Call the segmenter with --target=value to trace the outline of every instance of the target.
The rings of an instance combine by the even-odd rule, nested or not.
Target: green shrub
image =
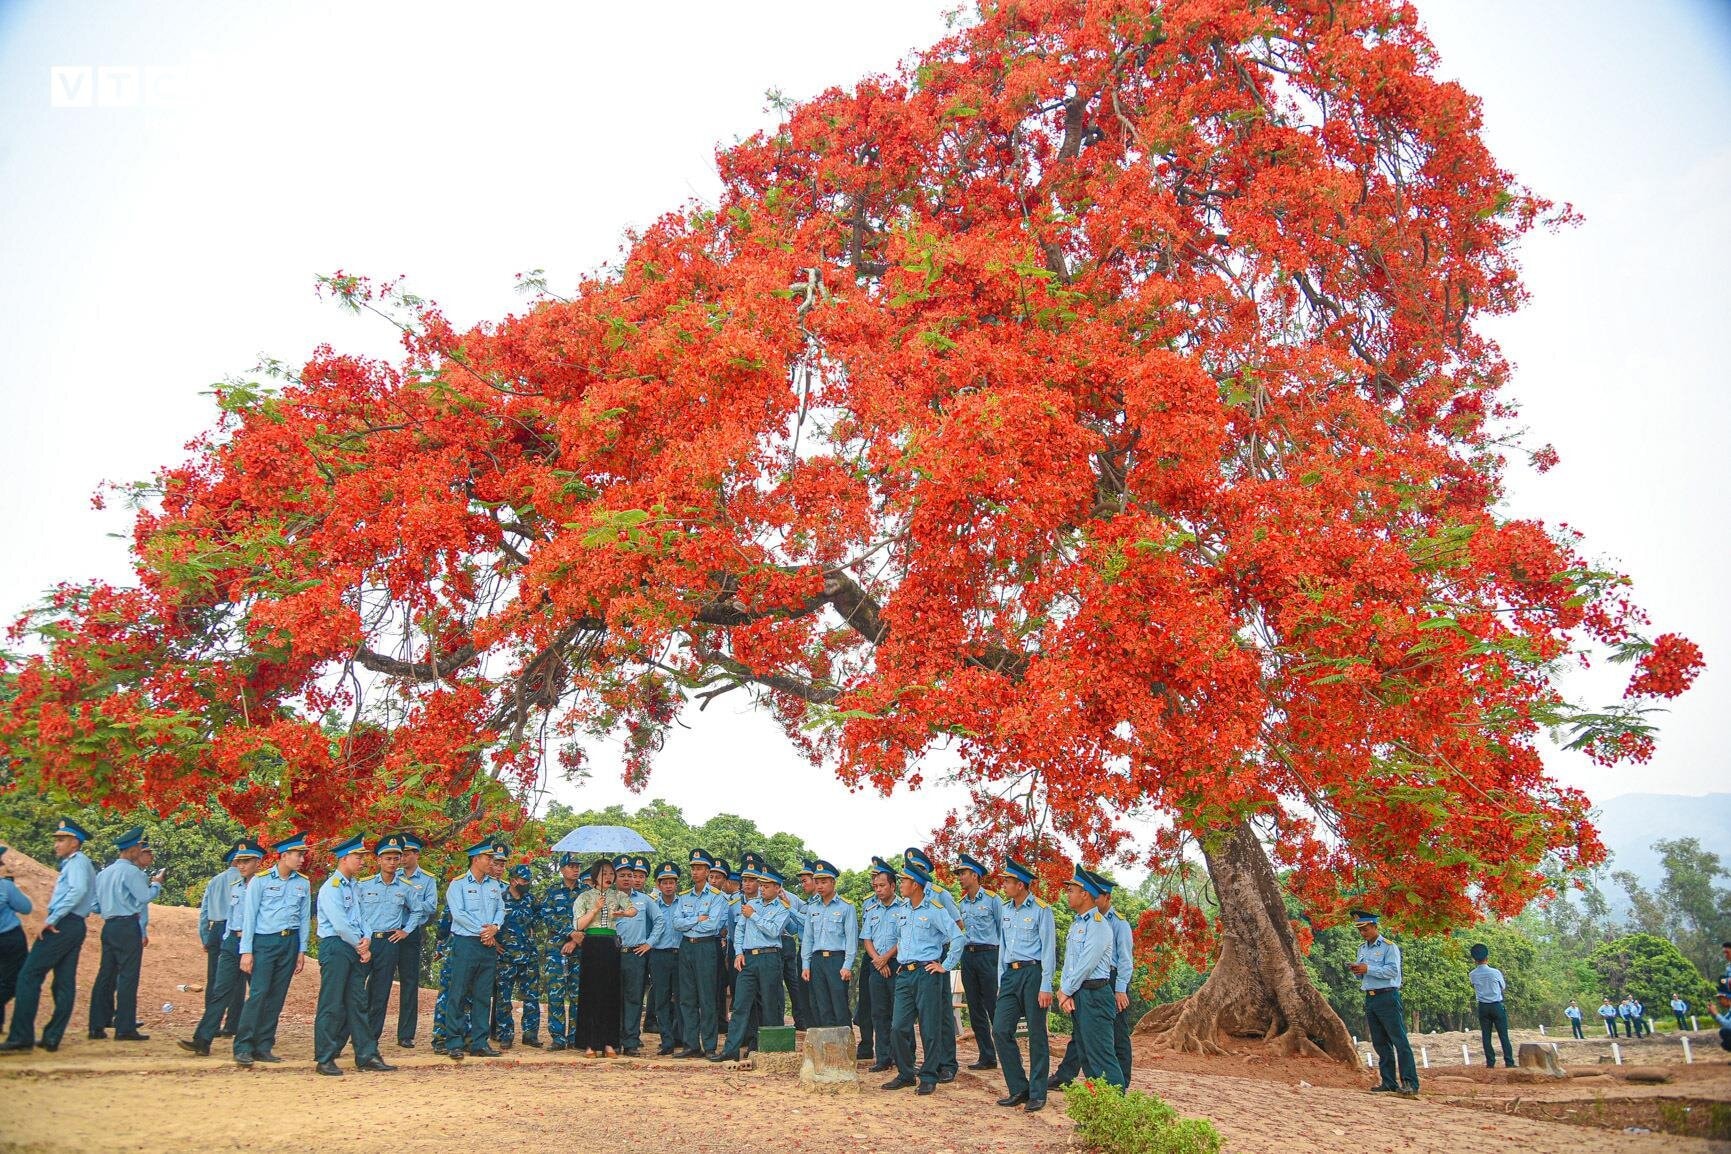
[[[1087,1147],[1102,1154],[1218,1154],[1223,1140],[1210,1122],[1204,1119],[1183,1118],[1159,1097],[1139,1091],[1124,1093],[1104,1080],[1076,1080],[1064,1089],[1066,1112],[1076,1124],[1078,1136]]]

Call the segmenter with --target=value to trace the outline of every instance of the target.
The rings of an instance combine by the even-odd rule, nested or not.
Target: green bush
[[[1076,1124],[1078,1136],[1086,1147],[1102,1154],[1218,1154],[1223,1140],[1210,1122],[1204,1119],[1184,1118],[1157,1096],[1138,1091],[1124,1093],[1104,1080],[1078,1080],[1064,1088],[1066,1112]]]

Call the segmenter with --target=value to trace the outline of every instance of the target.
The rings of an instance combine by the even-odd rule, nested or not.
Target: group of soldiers
[[[857,1056],[894,1075],[883,1086],[929,1094],[958,1074],[950,974],[959,970],[981,1071],[1002,1069],[1005,1107],[1043,1108],[1049,1089],[1081,1076],[1128,1086],[1131,1065],[1128,1016],[1133,930],[1113,908],[1113,882],[1077,865],[1063,891],[1072,916],[1060,966],[1053,909],[1034,893],[1036,874],[1021,862],[1005,862],[999,894],[987,888],[995,872],[966,853],[954,865],[961,898],[935,882],[931,856],[910,846],[900,867],[872,858],[872,896],[859,907],[836,894],[839,871],[825,859],[806,862],[791,882],[759,854],[747,853],[738,868],[698,848],[683,865],[624,854],[587,864],[572,854],[555,855],[559,878],[537,894],[532,872],[502,839],[488,839],[468,848],[469,870],[443,887],[420,867],[421,841],[401,831],[331,846],[331,871],[316,893],[304,869],[309,844],[300,833],[267,845],[239,838],[203,891],[198,924],[209,957],[203,1015],[182,1049],[206,1057],[217,1038],[231,1038],[233,1060],[242,1067],[274,1062],[278,1018],[316,930],[320,980],[313,1055],[320,1074],[339,1075],[345,1050],[361,1071],[392,1071],[380,1051],[393,986],[397,988],[396,1045],[416,1046],[423,947],[432,926],[439,972],[432,1045],[448,1057],[495,1056],[516,1042],[539,1047],[543,1000],[550,1050],[578,1048],[573,1023],[605,1005],[607,1022],[588,1027],[582,1049],[638,1055],[645,1031],[659,1036],[659,1056],[727,1062],[750,1055],[763,1027],[782,1027],[791,1002],[795,1028],[858,1026]],[[136,994],[151,902],[161,893],[162,872],[149,873],[156,851],[141,828],[119,838],[117,860],[99,873],[82,850],[89,834],[63,819],[53,833],[59,872],[40,937],[16,966],[16,1002],[4,1052],[57,1049],[70,1018],[86,916],[103,916],[101,963],[90,1014],[90,1036],[141,1041]],[[0,882],[0,966],[25,949],[18,917],[32,906],[9,880]],[[1054,1003],[1075,1022],[1070,1043],[1056,1071],[1051,1070],[1046,1013]],[[35,1028],[41,987],[51,976],[54,1008],[39,1037]],[[583,957],[618,957],[584,986]],[[1017,1036],[1026,1026],[1027,1065]]]

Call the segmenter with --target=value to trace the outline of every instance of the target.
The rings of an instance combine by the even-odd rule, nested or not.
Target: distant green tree
[[[52,868],[55,861],[51,833],[61,817],[69,817],[92,835],[84,850],[100,868],[115,858],[114,841],[134,826],[142,826],[158,848],[156,866],[167,870],[163,889],[157,901],[165,905],[197,905],[209,878],[224,869],[223,854],[244,831],[216,806],[205,812],[188,809],[177,814],[160,816],[139,810],[116,810],[98,804],[80,805],[55,792],[29,793],[21,790],[5,796],[5,805],[0,810],[0,840]]]
[[[1598,947],[1588,960],[1599,982],[1599,993],[1617,1000],[1632,995],[1652,1011],[1662,1010],[1673,994],[1679,994],[1693,1005],[1704,1005],[1711,994],[1711,987],[1700,970],[1669,941],[1656,935],[1635,932]]]
[[[1716,973],[1722,966],[1721,944],[1724,927],[1731,927],[1731,889],[1716,884],[1717,879],[1729,875],[1720,855],[1704,850],[1695,838],[1657,840],[1652,847],[1660,856],[1664,876],[1657,892],[1666,910],[1666,928],[1681,952],[1705,973]]]

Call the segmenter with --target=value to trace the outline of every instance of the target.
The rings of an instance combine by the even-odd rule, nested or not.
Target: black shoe
[[[931,1082],[921,1081],[918,1086],[916,1093],[921,1096],[932,1095],[935,1091],[936,1083]]]
[[[0,1043],[0,1053],[23,1053],[32,1050],[34,1044],[27,1042],[8,1041],[4,1043]]]
[[[105,1029],[90,1029],[87,1033],[88,1040],[106,1040],[108,1036]]]
[[[318,1074],[326,1076],[343,1076],[343,1071],[334,1061],[321,1061],[316,1064],[316,1070]]]
[[[502,1052],[511,1050],[513,1046],[512,1040],[502,1040],[495,1043],[497,1048]]]
[[[1025,1107],[1026,1112],[1030,1113],[1039,1111],[1045,1107],[1046,1103],[1046,1098],[1038,1098],[1036,1099],[1029,1099]]]
[[[407,1049],[414,1048],[416,1044],[413,1039],[403,1040],[405,1039],[399,1039],[396,1043],[397,1047]]]
[[[1418,1085],[1403,1085],[1398,1091],[1399,1095],[1405,1097],[1417,1097],[1420,1091]]]
[[[1049,1090],[1061,1091],[1071,1084],[1073,1080],[1063,1080],[1065,1081],[1053,1082],[1049,1083]]]
[[[225,1031],[220,1031],[214,1036],[219,1039],[232,1038],[236,1036],[236,1031],[230,1030]]]
[[[913,1079],[902,1078],[898,1076],[890,1081],[883,1084],[881,1088],[885,1090],[897,1090],[911,1088],[918,1083]]]
[[[688,1049],[677,1054],[676,1057],[686,1059],[706,1059],[710,1056],[703,1051],[696,1049]]]
[[[149,1040],[149,1036],[136,1032],[122,1034],[115,1034],[115,1041],[137,1042]]]
[[[957,1074],[955,1071],[948,1071],[938,1074],[937,1082],[941,1084],[947,1084],[952,1083],[956,1080]]]
[[[461,1048],[454,1048],[444,1052],[449,1059],[461,1061],[465,1055]]]
[[[868,1061],[873,1060],[875,1055],[870,1049],[861,1049],[856,1051],[856,1061]]]
[[[996,1104],[1001,1107],[1009,1108],[1024,1104],[1029,1101],[1029,1097],[1027,1093],[1019,1093],[1002,1098],[997,1100]]]
[[[263,1052],[255,1052],[253,1055],[253,1061],[271,1064],[277,1064],[283,1062],[283,1059],[268,1051]]]
[[[970,1071],[981,1071],[998,1069],[996,1061],[979,1061],[967,1067]]]
[[[655,1053],[655,1057],[675,1057],[676,1051],[672,1049],[658,1049]]]
[[[879,1073],[886,1072],[894,1068],[894,1062],[880,1062],[871,1066],[868,1072],[873,1073]]]
[[[1370,1092],[1375,1093],[1392,1093],[1398,1091],[1398,1087],[1393,1085],[1383,1085],[1379,1084],[1371,1089]]]
[[[707,1060],[712,1063],[717,1063],[733,1061],[740,1061],[739,1054],[729,1055],[724,1052],[719,1053],[707,1056]]]
[[[559,1052],[567,1049],[567,1043],[555,1041],[550,1044],[547,1048],[549,1052]]]
[[[489,1046],[481,1049],[472,1049],[468,1051],[469,1054],[479,1057],[497,1057],[502,1056],[502,1052]]]
[[[535,1048],[543,1048],[543,1043],[537,1038],[526,1037],[522,1039],[522,1045]]]
[[[46,1052],[51,1053],[57,1052],[59,1046],[59,1042],[51,1042],[43,1041],[36,1044]]]
[[[249,1054],[235,1054],[234,1059],[235,1063],[243,1068],[250,1069],[254,1064],[255,1060],[253,1055]]]
[[[194,1040],[180,1039],[176,1044],[184,1051],[200,1056],[210,1056],[210,1045]]]
[[[640,1056],[642,1052],[640,1047],[625,1048],[622,1052],[624,1056],[634,1058]]]
[[[385,1063],[379,1056],[357,1066],[357,1070],[377,1072],[387,1072],[396,1071],[398,1067]]]

